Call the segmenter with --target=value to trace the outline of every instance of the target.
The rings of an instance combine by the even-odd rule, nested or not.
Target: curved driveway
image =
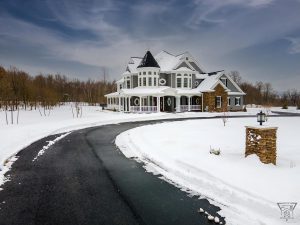
[[[14,163],[12,169],[7,173],[11,181],[4,184],[0,193],[0,224],[8,225],[13,224],[24,224],[29,225],[34,224],[65,225],[104,224],[111,225],[118,224],[122,225],[147,224],[151,225],[162,224],[182,225],[203,224],[209,224],[205,215],[196,213],[200,206],[211,214],[220,217],[217,212],[221,209],[213,205],[209,204],[207,200],[189,196],[184,192],[154,175],[146,172],[142,165],[134,160],[128,159],[115,147],[114,140],[119,133],[138,126],[154,123],[164,122],[158,121],[134,122],[103,126],[75,131],[53,145],[41,156],[36,161],[32,160],[47,142],[60,135],[49,136],[38,141],[23,150],[17,155],[19,159]]]

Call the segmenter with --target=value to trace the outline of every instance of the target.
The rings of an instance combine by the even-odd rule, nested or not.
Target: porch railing
[[[131,112],[157,112],[157,106],[141,106],[141,109],[140,106],[131,106],[130,109]]]
[[[201,110],[201,105],[191,105],[190,107],[191,111],[196,111]]]
[[[190,111],[196,111],[201,110],[201,105],[190,105]],[[180,107],[180,111],[183,112],[189,111],[187,110],[189,109],[188,105],[181,105]]]

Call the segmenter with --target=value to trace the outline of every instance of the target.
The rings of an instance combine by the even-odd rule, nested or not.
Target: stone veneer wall
[[[268,164],[268,163],[272,163],[276,166],[276,145],[277,131],[277,127],[266,128],[254,127],[247,127],[246,125],[246,146],[245,157],[252,154],[256,154],[259,158],[261,162]]]
[[[228,95],[224,88],[219,84],[215,87],[214,91],[215,90],[214,92],[204,92],[203,95],[203,99],[204,111],[206,107],[207,105],[208,107],[208,111],[211,112],[220,112],[227,111],[227,99]],[[222,98],[222,104],[221,108],[216,108],[215,101],[215,97],[217,96],[221,96]]]

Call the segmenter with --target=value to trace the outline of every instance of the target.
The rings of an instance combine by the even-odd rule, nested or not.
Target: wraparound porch
[[[167,112],[176,112],[199,111],[203,111],[203,102],[201,94],[200,95],[196,95],[188,96],[184,95],[180,95],[154,96],[115,96],[107,97],[107,109],[124,112],[141,113]]]

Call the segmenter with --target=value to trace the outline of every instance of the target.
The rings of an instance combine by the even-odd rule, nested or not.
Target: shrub
[[[283,103],[282,109],[288,109],[288,105],[285,103],[284,105]]]
[[[243,111],[243,112],[247,112],[247,110],[246,106],[244,106]]]
[[[298,105],[297,108],[297,110],[300,110],[300,105]]]

